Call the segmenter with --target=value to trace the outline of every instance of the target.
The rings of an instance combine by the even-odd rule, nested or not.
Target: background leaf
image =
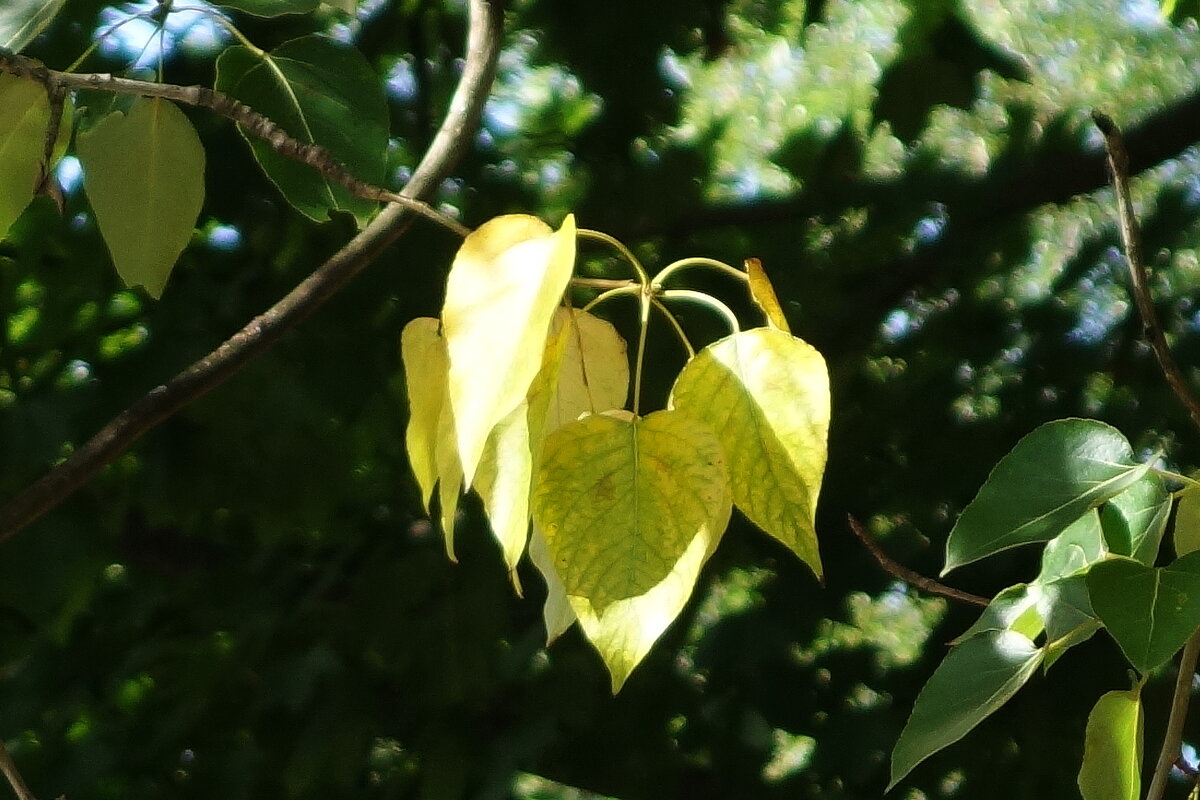
[[[0,7],[0,47],[19,53],[40,33],[45,29],[65,4],[66,0],[6,0]]]
[[[189,241],[204,198],[204,150],[190,120],[173,104],[163,99],[136,99],[127,115],[116,111],[77,137],[78,154],[84,170],[85,189],[118,273],[128,286],[142,285],[150,296],[158,299],[179,256]]]
[[[1173,534],[1174,547],[1177,556],[1182,556],[1200,549],[1200,487],[1189,486],[1181,492],[1177,509]]]
[[[45,88],[34,81],[5,73],[0,75],[0,238],[4,237],[10,227],[33,198],[44,152],[50,109]]]
[[[377,185],[383,182],[389,123],[385,98],[378,80],[370,66],[356,49],[320,36],[306,36],[284,43],[261,58],[242,46],[228,47],[218,59],[215,88],[236,98],[273,120],[298,141],[319,144],[359,179]],[[379,207],[375,203],[355,197],[339,184],[330,181],[308,166],[279,155],[259,138],[244,134],[262,168],[291,204],[313,220],[323,221],[332,210],[349,211],[362,223]]]
[[[745,265],[748,276],[748,283],[752,300],[764,314],[769,326],[790,334],[790,328],[773,288],[760,260],[756,258],[745,259]]]
[[[1078,776],[1078,784],[1084,800],[1136,800],[1140,795],[1140,779],[1143,738],[1143,716],[1139,688],[1127,691],[1111,691],[1101,697],[1089,715],[1086,729],[1083,762]]]
[[[1046,423],[1026,436],[995,466],[984,485],[959,518],[948,538],[944,573],[1012,546],[1051,539],[1086,512],[1116,495],[1143,477],[1149,466],[1135,464],[1129,443],[1115,428],[1094,420],[1068,419]]]
[[[319,7],[321,0],[223,0],[217,4],[223,7],[232,8],[261,17],[272,17],[286,14],[305,13],[312,11]]]
[[[575,265],[575,220],[569,216],[556,234],[538,219],[524,215],[507,215],[490,220],[467,237],[455,258],[449,274],[442,317],[449,351],[449,395],[457,430],[458,448],[466,486],[470,486],[490,430],[524,399],[541,366],[552,319]]]
[[[672,406],[708,424],[716,432],[729,461],[734,503],[752,522],[786,545],[820,577],[822,571],[815,527],[816,506],[826,460],[830,407],[828,376],[824,360],[813,347],[783,331],[761,328],[728,336],[703,349],[684,366],[672,389]]]
[[[1127,558],[1113,558],[1094,565],[1086,576],[1093,608],[1133,666],[1144,675],[1162,665],[1179,649],[1196,629],[1200,613],[1200,551],[1183,556],[1168,566],[1157,568],[1149,567]]]
[[[993,631],[974,636],[955,646],[935,671],[917,698],[914,708],[893,750],[889,790],[925,758],[964,736],[982,720],[1008,701],[1035,671],[1042,658],[1042,651],[1023,635],[1010,631]]]

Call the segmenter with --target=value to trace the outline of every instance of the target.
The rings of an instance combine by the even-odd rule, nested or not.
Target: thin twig
[[[4,743],[0,740],[0,770],[12,789],[18,800],[37,800],[29,789]]]
[[[265,351],[319,307],[398,238],[411,220],[409,203],[392,203],[355,237],[278,302],[214,350],[121,412],[68,458],[0,508],[0,542],[63,501],[144,434],[199,397],[217,387]],[[442,125],[402,193],[412,201],[435,189],[473,140],[495,72],[503,26],[503,0],[471,0],[465,62],[461,78]]]
[[[1092,111],[1092,119],[1105,138],[1107,160],[1116,196],[1121,237],[1126,251],[1132,293],[1142,321],[1143,332],[1155,355],[1166,381],[1177,398],[1188,412],[1195,428],[1200,432],[1200,401],[1190,388],[1186,379],[1171,355],[1162,327],[1158,320],[1148,286],[1148,274],[1142,259],[1139,227],[1132,205],[1128,170],[1129,158],[1121,133],[1110,117],[1098,111]]]
[[[953,588],[918,573],[900,564],[889,557],[863,528],[857,519],[852,515],[847,515],[847,520],[852,531],[864,545],[884,571],[896,578],[907,583],[924,592],[956,601],[987,608],[990,601],[986,598]]]
[[[210,110],[240,125],[245,132],[261,139],[280,155],[310,166],[326,178],[343,186],[353,195],[370,201],[400,204],[463,237],[470,231],[459,222],[406,193],[398,194],[358,179],[322,146],[297,140],[271,119],[226,94],[198,85],[182,86],[122,78],[106,73],[92,73],[80,74],[50,70],[38,61],[19,55],[0,52],[0,70],[37,81],[45,86],[52,97],[73,89],[86,89],[164,99]]]
[[[1180,756],[1183,731],[1190,699],[1194,675],[1200,650],[1200,629],[1188,641],[1184,648],[1180,661],[1165,738],[1158,759],[1146,800],[1160,800],[1165,790],[1170,772],[1176,761]]]

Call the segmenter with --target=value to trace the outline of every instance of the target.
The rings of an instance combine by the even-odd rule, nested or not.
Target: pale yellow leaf
[[[460,248],[450,271],[442,318],[449,351],[449,391],[465,485],[471,486],[489,432],[524,399],[540,368],[552,317],[570,279],[575,259],[575,224],[569,215],[558,232],[552,232],[541,220],[521,214],[494,218],[469,235]]]
[[[47,129],[50,117],[50,107],[45,88],[34,81],[8,74],[0,74],[0,238],[6,235],[10,227],[33,199],[44,153]]]
[[[1182,491],[1179,498],[1174,531],[1174,545],[1177,557],[1200,549],[1200,487],[1190,485]]]
[[[542,531],[534,524],[530,538],[528,549],[530,560],[542,575],[547,587],[547,597],[543,609],[543,613],[547,636],[547,645],[551,644],[575,622],[577,618],[556,570]]]
[[[401,354],[405,372],[407,394],[409,403],[409,417],[406,433],[406,445],[411,467],[421,492],[422,501],[428,513],[437,477],[437,445],[443,408],[447,401],[448,358],[444,339],[439,332],[440,322],[433,318],[417,318],[406,324],[401,337]]]
[[[764,314],[769,325],[779,330],[790,333],[790,328],[770,281],[759,259],[755,258],[745,259],[745,265],[749,278],[748,282],[752,299]]]
[[[760,328],[731,335],[707,347],[686,364],[673,388],[671,406],[707,424],[716,432],[728,460],[734,503],[758,526],[785,544],[820,577],[822,572],[815,528],[815,511],[826,459],[830,406],[828,374],[822,356],[808,344],[780,330]]]
[[[1101,697],[1089,715],[1085,735],[1084,755],[1077,782],[1084,800],[1137,800],[1140,795],[1140,780],[1143,749],[1143,714],[1139,687],[1128,691],[1109,691]]]
[[[565,348],[556,391],[550,403],[547,430],[552,431],[584,414],[593,414],[624,407],[628,395],[629,369],[626,342],[610,323],[582,310],[561,310],[560,318],[567,324]]]

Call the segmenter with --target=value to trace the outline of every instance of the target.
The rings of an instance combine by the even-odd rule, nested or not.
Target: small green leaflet
[[[113,112],[77,138],[77,148],[84,174],[84,186],[118,273],[128,286],[143,285],[150,296],[158,299],[178,258],[191,237],[204,197],[204,149],[189,119],[173,104],[163,99],[136,99],[129,113]]]
[[[360,180],[377,185],[383,180],[390,122],[381,83],[360,51],[320,36],[307,36],[287,42],[261,57],[241,46],[228,47],[218,59],[215,88],[232,96],[273,120],[298,141],[319,144]],[[378,204],[352,196],[344,187],[323,177],[312,167],[281,156],[261,140],[242,131],[262,168],[291,204],[314,221],[322,221],[334,210],[349,211],[362,223],[374,213]]]
[[[892,754],[890,790],[918,764],[930,755],[962,738],[981,721],[1006,703],[1032,675],[1042,660],[1042,652],[1027,637],[1012,631],[990,631],[972,637],[955,646],[935,671],[919,695]]]
[[[707,424],[717,433],[729,461],[734,503],[755,524],[786,545],[820,577],[822,570],[815,528],[816,506],[826,460],[830,405],[828,373],[823,358],[814,348],[783,330],[760,328],[731,335],[706,347],[687,363],[676,381],[671,398],[671,406]]]
[[[1159,568],[1148,567],[1131,559],[1121,557],[1111,558],[1094,565],[1086,576],[1093,609],[1135,668],[1144,675],[1164,664],[1186,641],[1196,629],[1200,613],[1200,550],[1184,556],[1167,566]]]
[[[1111,691],[1101,697],[1089,715],[1086,731],[1083,762],[1078,776],[1078,785],[1084,800],[1137,800],[1140,795],[1140,780],[1143,740],[1143,715],[1139,687],[1128,691]]]
[[[1089,510],[1118,495],[1148,473],[1149,464],[1135,464],[1130,444],[1115,428],[1094,420],[1068,419],[1046,423],[1026,436],[997,464],[979,492],[963,512],[948,537],[945,574],[955,568],[1017,545],[1050,540]]]
[[[319,7],[321,0],[222,0],[218,5],[239,10],[254,15],[262,17],[272,17],[287,14],[308,13]]]
[[[65,0],[5,0],[0,6],[0,48],[20,52],[44,30],[65,4]]]

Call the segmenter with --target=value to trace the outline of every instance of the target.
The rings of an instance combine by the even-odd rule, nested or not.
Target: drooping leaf
[[[770,327],[780,330],[786,333],[790,333],[790,328],[770,281],[759,259],[755,258],[745,259],[745,266],[748,276],[748,282],[752,299],[763,313]]]
[[[1034,585],[1018,584],[1004,589],[993,598],[978,620],[965,632],[954,640],[951,644],[958,644],[978,634],[989,632],[1012,630],[1033,640],[1043,631],[1043,622],[1037,610],[1037,605],[1041,595],[1040,587]]]
[[[574,218],[569,216],[557,233],[536,218],[521,214],[495,218],[471,233],[460,247],[449,274],[443,320],[450,356],[449,395],[457,430],[457,444],[466,486],[470,486],[490,431],[523,400],[540,368],[552,318],[573,271],[575,252]]]
[[[159,297],[178,258],[191,236],[204,198],[204,150],[192,124],[175,105],[163,99],[136,99],[128,114],[113,112],[78,137],[77,147],[84,174],[84,186],[118,273],[128,286],[143,285],[152,298]]]
[[[542,575],[547,587],[547,597],[542,611],[547,634],[546,643],[548,647],[577,620],[577,616],[571,604],[554,564],[543,534],[538,526],[533,524],[528,549],[530,560]]]
[[[44,87],[34,81],[0,73],[0,238],[4,237],[12,224],[20,215],[33,198],[40,173],[50,115],[50,107]]]
[[[1144,674],[1162,665],[1180,648],[1196,629],[1200,613],[1200,552],[1193,552],[1164,567],[1154,568],[1124,557],[1114,557],[1093,566],[1086,576],[1093,608],[1133,666]]]
[[[1171,497],[1163,485],[1161,477],[1153,472],[1147,472],[1131,485],[1100,507],[1100,517],[1108,550],[1115,554],[1129,556],[1145,564],[1153,564],[1157,556],[1160,544],[1169,518],[1172,505]]]
[[[563,357],[556,389],[549,405],[547,430],[554,430],[586,413],[593,414],[624,407],[628,393],[629,371],[626,342],[611,324],[580,309],[561,310],[560,316],[568,326]]]
[[[1107,552],[1099,512],[1094,509],[1087,512],[1046,544],[1043,552],[1041,566],[1037,581],[1044,584],[1079,573],[1106,556]]]
[[[66,0],[5,0],[0,6],[0,47],[18,53],[45,29],[65,4]]]
[[[1110,691],[1101,697],[1089,715],[1086,729],[1083,762],[1078,776],[1078,785],[1084,800],[1138,800],[1141,786],[1140,778],[1143,742],[1143,715],[1139,688],[1126,691]]]
[[[272,17],[287,14],[307,13],[319,7],[321,0],[221,0],[218,5],[239,10],[259,17]]]
[[[826,459],[830,406],[828,375],[824,360],[813,347],[781,330],[760,328],[731,335],[708,346],[688,362],[675,382],[671,398],[672,407],[708,424],[716,433],[729,461],[734,503],[759,527],[785,544],[820,577],[822,572],[815,528],[816,506]]]
[[[638,420],[627,412],[611,412],[582,418],[551,433],[545,441],[534,498],[534,518],[543,533],[568,596],[584,598],[599,617],[615,602],[644,595],[663,581],[698,540],[707,543],[720,538],[730,516],[729,480],[720,445],[707,426],[678,411],[660,411]]]
[[[389,127],[388,110],[380,81],[359,51],[320,36],[306,36],[285,43],[261,57],[241,46],[228,47],[218,59],[215,88],[244,102],[282,127],[292,138],[304,143],[318,143],[360,180],[377,185],[383,180]],[[326,178],[311,167],[278,154],[258,137],[243,132],[259,163],[293,207],[314,220],[323,221],[332,210],[348,211],[363,223],[378,208],[376,203],[352,196],[344,187]]]
[[[920,693],[892,754],[890,790],[918,764],[930,755],[962,738],[981,721],[1009,700],[1035,671],[1042,658],[1042,652],[1027,637],[1012,631],[991,631],[970,638],[955,646],[936,670]]]
[[[1188,486],[1180,495],[1173,534],[1175,552],[1179,557],[1200,549],[1200,487]]]
[[[422,494],[422,500],[427,513],[438,476],[437,461],[437,446],[443,409],[447,402],[448,359],[445,342],[439,331],[440,321],[433,318],[417,318],[406,324],[401,337],[401,353],[404,366],[409,407],[409,417],[406,433],[406,446],[411,468]]]
[[[979,492],[962,513],[948,538],[946,564],[942,573],[1019,544],[1050,540],[1089,510],[1109,500],[1142,478],[1150,466],[1135,464],[1130,444],[1115,428],[1094,420],[1067,419],[1046,423],[1023,438],[995,467]]]

